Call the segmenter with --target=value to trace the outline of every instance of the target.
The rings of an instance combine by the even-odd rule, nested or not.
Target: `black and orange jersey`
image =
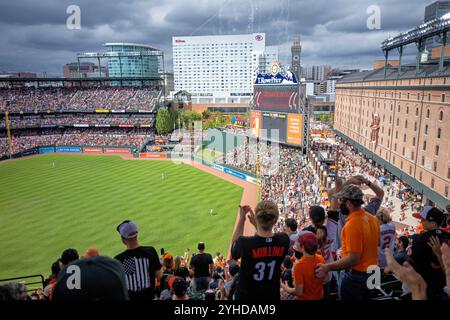
[[[278,233],[270,237],[261,237],[256,235],[250,237],[240,236],[233,244],[231,252],[233,259],[241,259],[241,265],[238,283],[236,287],[236,298],[240,300],[280,300],[280,287],[281,265],[288,252],[290,240],[286,233]]]

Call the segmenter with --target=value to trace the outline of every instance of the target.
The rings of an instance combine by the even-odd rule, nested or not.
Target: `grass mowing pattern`
[[[97,246],[102,255],[113,256],[123,251],[124,247],[116,230],[116,226],[125,219],[133,219],[140,228],[139,239],[142,245],[153,245],[158,251],[161,247],[173,254],[183,254],[186,247],[195,252],[198,241],[205,241],[207,250],[213,254],[217,251],[226,252],[235,222],[237,210],[243,191],[240,187],[185,164],[176,165],[170,161],[134,161],[112,156],[64,155],[46,155],[0,164],[0,229],[0,278],[40,274],[47,276],[50,272],[51,263],[56,260],[64,249],[71,247],[77,249],[81,256],[88,247]],[[215,212],[210,216],[211,207]]]

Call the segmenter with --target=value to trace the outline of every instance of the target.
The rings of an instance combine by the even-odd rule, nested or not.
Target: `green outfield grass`
[[[186,247],[195,252],[198,241],[205,241],[207,250],[213,254],[217,251],[226,253],[229,243],[242,193],[242,188],[185,164],[176,165],[170,161],[140,161],[126,160],[113,156],[55,155],[45,155],[0,164],[0,253],[0,278],[40,274],[48,275],[52,264],[66,247],[76,248],[81,255],[89,246],[97,246],[103,255],[113,256],[123,251],[124,247],[116,230],[116,226],[125,219],[134,220],[140,228],[139,237],[141,244],[154,246],[159,252],[162,247],[168,252],[182,255]],[[212,207],[214,215],[209,215]]]
[[[203,146],[201,150],[198,151],[195,155],[199,158],[209,162],[215,162],[215,159],[218,157],[223,156],[223,153],[212,149],[206,148]]]

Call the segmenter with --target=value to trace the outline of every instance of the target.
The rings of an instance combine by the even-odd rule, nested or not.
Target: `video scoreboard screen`
[[[280,112],[287,113],[298,113],[299,109],[299,85],[259,85],[254,87],[253,105],[255,110],[266,111]]]
[[[303,114],[294,114],[271,112],[264,112],[253,110],[250,113],[250,134],[261,138],[282,143],[300,146],[302,145],[303,133]]]
[[[303,132],[304,120],[303,116],[300,112],[300,86],[294,75],[289,72],[285,74],[263,74],[258,75],[254,86],[253,105],[250,115],[250,131],[253,136],[257,136],[263,139],[299,146],[303,145]]]

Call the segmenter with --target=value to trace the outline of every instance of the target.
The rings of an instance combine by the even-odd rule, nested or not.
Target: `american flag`
[[[123,261],[123,265],[125,272],[125,276],[128,290],[134,292],[143,290],[151,286],[150,282],[149,273],[149,260],[146,258],[140,258],[132,257]]]

